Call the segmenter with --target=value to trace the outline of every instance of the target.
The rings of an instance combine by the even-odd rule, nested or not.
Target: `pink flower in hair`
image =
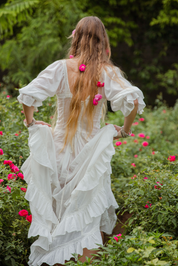
[[[74,57],[75,56],[71,55],[69,57],[70,59]]]
[[[98,80],[97,87],[104,87],[104,83],[102,83],[99,81]]]
[[[93,104],[96,105],[98,104],[98,100],[97,102],[95,98],[93,100]]]
[[[95,98],[93,100],[93,104],[96,105],[98,104],[98,100],[99,102],[102,98],[102,95],[100,94],[95,95]]]
[[[97,94],[96,96],[95,94],[95,100],[98,101],[102,99],[102,95],[101,94]]]
[[[85,71],[86,65],[82,64],[79,66],[79,69],[81,72]]]

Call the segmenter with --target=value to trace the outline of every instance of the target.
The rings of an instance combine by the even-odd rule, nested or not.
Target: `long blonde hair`
[[[93,120],[94,112],[96,108],[93,104],[93,99],[98,92],[97,82],[100,81],[101,71],[102,73],[102,68],[106,69],[106,66],[114,67],[110,60],[111,52],[110,48],[109,39],[104,26],[100,19],[94,16],[88,16],[90,17],[85,17],[79,21],[76,27],[75,32],[71,41],[71,44],[68,55],[72,55],[78,59],[78,70],[81,63],[87,66],[84,72],[78,71],[78,74],[71,90],[73,92],[73,96],[70,103],[70,114],[67,122],[64,140],[64,148],[68,142],[72,145],[72,140],[75,134],[77,129],[78,121],[81,110],[81,103],[82,99],[86,99],[90,95],[89,99],[87,104],[84,104],[84,110],[82,118],[85,116],[88,122],[88,131],[90,136],[93,128]],[[52,129],[54,130],[55,121],[56,121],[57,112],[56,110],[52,124]]]

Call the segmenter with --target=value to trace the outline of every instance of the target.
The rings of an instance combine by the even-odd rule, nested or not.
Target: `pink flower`
[[[133,156],[136,158],[139,156],[136,154]]]
[[[144,180],[149,179],[146,177],[144,177]]]
[[[141,133],[140,133],[137,135],[141,138],[145,138],[145,134]]]
[[[144,121],[146,119],[143,118],[139,118],[139,121]]]
[[[123,144],[127,144],[127,141],[123,141]]]
[[[130,136],[134,137],[136,135],[132,133]]]
[[[73,37],[74,35],[76,30],[75,28],[72,32]]]
[[[122,239],[122,234],[118,234],[117,237],[119,237],[119,239]]]
[[[146,136],[146,139],[150,139],[150,136]]]
[[[11,170],[14,166],[15,166],[12,162],[11,164],[9,164]]]
[[[75,56],[71,55],[69,57],[70,59],[74,57]]]
[[[135,163],[131,163],[132,166],[135,167],[136,167]]]
[[[19,134],[17,133],[15,133],[15,136],[19,136]]]
[[[153,204],[150,204],[150,208],[152,205]]]
[[[27,189],[25,188],[19,188],[24,192],[26,192]]]
[[[10,97],[10,95],[7,95],[7,99],[11,98]]]
[[[18,173],[17,176],[21,178],[23,180],[24,179],[24,175],[22,173]]]
[[[174,161],[176,160],[176,156],[172,155],[174,156],[169,156],[168,159],[170,162],[173,161]]]
[[[142,146],[146,147],[147,145],[148,147],[149,143],[145,141],[145,142],[142,143]]]
[[[133,179],[137,178],[137,175],[134,175],[134,176],[130,178]]]
[[[166,110],[163,110],[163,113],[166,113]]]
[[[3,151],[4,150],[0,149],[0,155],[3,155]]]
[[[159,189],[160,191],[161,187],[155,185],[154,187],[155,189]]]
[[[161,189],[161,186],[164,184],[162,184],[158,181],[159,182],[155,182],[159,185],[157,187],[155,184],[154,188],[157,189]]]
[[[8,174],[8,178],[7,176],[8,180],[11,180],[15,178],[16,176],[16,174]]]
[[[0,184],[5,180],[1,179],[0,179]]]
[[[95,97],[93,100],[93,105],[97,105],[98,103],[98,101],[96,101]]]
[[[13,165],[14,166],[10,165],[11,171],[12,172],[18,172],[19,170],[19,168],[17,166]]]
[[[138,140],[136,139],[133,141],[136,143],[138,143]]]
[[[27,215],[26,218],[27,221],[31,223],[32,221],[32,215]]]
[[[97,83],[97,87],[104,87],[104,83],[101,83],[99,80]]]
[[[0,135],[3,135],[3,131],[0,131]]]
[[[12,161],[8,160],[4,160],[3,164],[9,164],[9,167],[12,163]]]
[[[149,206],[147,204],[143,207],[148,208],[149,208]]]
[[[82,64],[79,66],[79,69],[81,72],[85,71],[86,65]]]
[[[132,124],[134,126],[139,124],[139,122],[136,122]]]
[[[11,187],[7,186],[6,188],[11,194]]]
[[[119,141],[114,144],[117,146],[123,145],[122,144],[122,142]]]
[[[23,109],[21,112],[22,113],[24,113]]]
[[[155,153],[155,151],[152,151],[152,155],[156,154]]]
[[[113,238],[118,242],[118,238],[116,237]]]
[[[101,94],[97,94],[96,96],[95,94],[95,99],[96,101],[100,101],[102,99],[102,95]]]
[[[26,217],[28,215],[28,211],[24,209],[20,210],[18,214],[21,216]]]

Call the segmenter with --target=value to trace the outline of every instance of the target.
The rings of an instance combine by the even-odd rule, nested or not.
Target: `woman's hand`
[[[36,121],[35,124],[39,124],[46,125],[50,127],[51,127],[51,125],[43,121]]]
[[[117,131],[118,133],[118,135],[117,136],[113,138],[115,140],[121,138],[122,138],[121,131],[120,133],[121,127],[120,126],[114,125],[113,125]],[[108,123],[104,123],[107,125],[108,125]]]

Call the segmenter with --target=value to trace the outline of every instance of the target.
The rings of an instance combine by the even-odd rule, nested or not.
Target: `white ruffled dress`
[[[119,68],[115,67],[116,72],[125,87],[124,89],[115,81],[110,78],[115,76],[111,68],[108,68],[108,74],[103,69],[102,76],[102,80],[105,84],[104,88],[99,88],[99,92],[103,97],[95,107],[96,111],[94,118],[94,125],[92,133],[88,139],[87,122],[81,123],[80,118],[79,119],[76,133],[73,139],[73,151],[68,144],[60,154],[60,151],[63,146],[65,127],[69,113],[69,107],[72,94],[69,87],[66,63],[66,60],[58,60],[51,64],[45,69],[31,82],[26,86],[19,90],[20,95],[17,98],[19,102],[29,106],[34,106],[36,111],[47,97],[51,97],[57,94],[58,116],[56,125],[53,135],[50,127],[43,125],[34,125],[28,128],[29,132],[28,142],[30,150],[30,155],[24,163],[21,168],[24,174],[24,178],[28,185],[27,191],[25,197],[29,202],[32,215],[32,222],[29,229],[28,237],[35,236],[40,236],[32,245],[29,260],[29,265],[34,266],[39,266],[43,263],[50,265],[57,263],[63,264],[72,257],[73,252],[82,255],[84,248],[90,249],[98,248],[98,244],[103,244],[100,231],[111,234],[117,219],[115,211],[118,207],[117,203],[111,190],[111,167],[110,163],[115,151],[113,144],[113,138],[117,133],[113,125],[108,125],[100,129],[100,121],[103,103],[107,100],[111,102],[111,106],[114,111],[121,110],[124,116],[128,116],[134,107],[134,100],[138,98],[138,113],[141,114],[145,105],[143,99],[143,95],[140,89],[132,85],[125,79],[121,76]]]

